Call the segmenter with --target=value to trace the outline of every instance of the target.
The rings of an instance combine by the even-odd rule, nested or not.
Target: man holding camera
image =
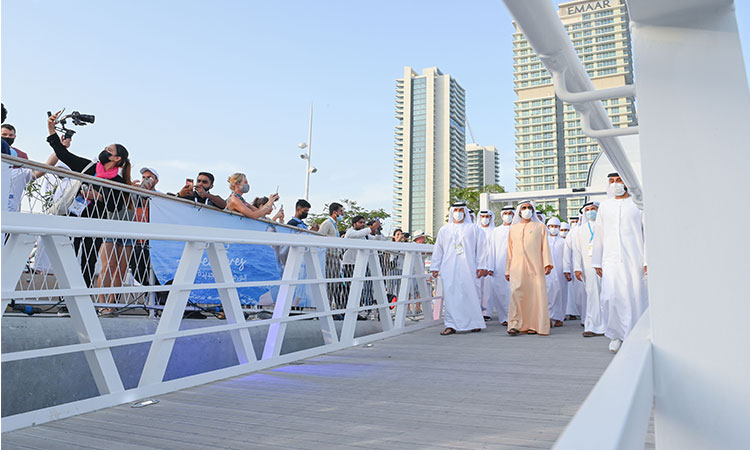
[[[216,207],[223,210],[226,206],[226,201],[219,196],[209,193],[210,189],[214,187],[214,175],[208,172],[199,172],[194,184],[192,179],[187,179],[184,187],[178,192],[178,197],[194,201],[194,202]]]

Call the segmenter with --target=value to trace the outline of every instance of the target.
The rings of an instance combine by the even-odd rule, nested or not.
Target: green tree
[[[376,218],[382,220],[391,216],[384,209],[368,210],[358,205],[356,201],[348,199],[341,199],[338,203],[342,204],[344,209],[344,217],[338,224],[338,230],[342,235],[352,225],[351,220],[358,215],[362,215],[366,221]],[[310,214],[308,221],[308,225],[316,224],[320,224],[329,217],[329,204],[325,204],[323,208],[323,212],[319,214]]]
[[[535,206],[538,211],[544,213],[547,220],[553,217],[556,217],[562,221],[558,212],[551,204],[542,203]]]

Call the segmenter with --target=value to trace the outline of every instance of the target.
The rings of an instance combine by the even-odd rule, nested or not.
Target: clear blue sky
[[[226,176],[235,171],[246,172],[252,186],[250,198],[275,191],[277,184],[288,214],[304,191],[304,163],[295,144],[307,139],[309,104],[314,101],[313,163],[320,170],[311,177],[311,201],[316,212],[323,204],[346,196],[367,207],[391,210],[395,79],[402,75],[404,64],[420,70],[434,65],[455,77],[467,92],[467,113],[478,143],[501,148],[502,184],[514,188],[514,162],[511,18],[501,1],[479,0],[464,2],[426,0],[362,2],[346,1],[101,1],[6,0],[2,2],[2,99],[9,111],[9,122],[18,128],[16,146],[42,162],[50,152],[46,142],[46,111],[62,108],[96,115],[96,124],[78,129],[72,151],[91,157],[112,141],[122,143],[129,149],[136,168],[152,164],[161,174],[159,190],[175,192],[201,169],[213,172],[217,178],[215,193],[227,196]],[[738,22],[747,49],[750,21],[747,2],[738,2]]]

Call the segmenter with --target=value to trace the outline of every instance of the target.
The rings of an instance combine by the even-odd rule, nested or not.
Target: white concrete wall
[[[750,216],[747,199],[750,152],[746,133],[750,122],[750,100],[733,5],[727,0],[633,0],[629,1],[633,32],[645,208],[655,379],[655,427],[657,449],[731,449],[750,448],[750,338],[748,331],[750,296],[745,282],[750,275],[750,241],[746,235]],[[698,213],[709,214],[702,220]]]

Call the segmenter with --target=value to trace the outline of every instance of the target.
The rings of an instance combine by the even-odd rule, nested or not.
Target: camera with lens
[[[95,121],[95,115],[83,114],[77,111],[73,111],[72,113],[59,117],[56,123],[57,125],[56,130],[63,133],[63,139],[70,139],[76,131],[66,128],[67,119],[70,119],[74,126],[84,126],[88,124],[93,124]],[[52,114],[49,110],[47,113],[49,118]]]

